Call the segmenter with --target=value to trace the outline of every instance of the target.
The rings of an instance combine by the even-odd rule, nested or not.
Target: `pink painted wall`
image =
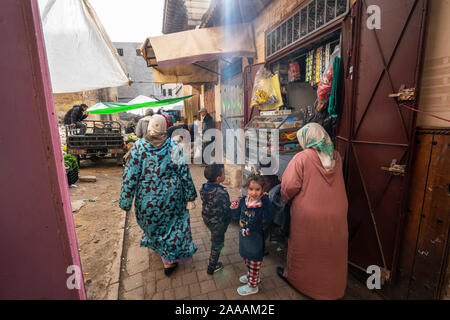
[[[0,38],[2,42],[0,53],[0,227],[0,299],[85,299],[84,285],[82,280],[80,290],[67,288],[66,282],[70,275],[66,273],[68,266],[73,265],[80,266],[80,262],[67,183],[65,175],[49,74],[38,7],[36,0],[0,0]]]

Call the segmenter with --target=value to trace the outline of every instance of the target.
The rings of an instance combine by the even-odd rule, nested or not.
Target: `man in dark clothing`
[[[138,122],[138,119],[136,118],[132,118],[131,121],[129,121],[125,129],[125,134],[129,134],[137,132],[136,131],[136,126]]]
[[[207,130],[215,128],[215,122],[214,120],[209,113],[208,113],[206,108],[202,108],[199,112],[200,114],[202,126],[202,133],[204,134]]]
[[[211,275],[215,272],[223,268],[223,263],[218,261],[221,251],[224,245],[225,234],[231,219],[230,199],[228,193],[224,187],[219,184],[225,180],[224,166],[219,164],[213,164],[206,166],[204,174],[208,182],[203,185],[200,191],[202,202],[202,217],[205,224],[211,232],[211,250],[207,272],[207,273]]]
[[[203,108],[199,110],[201,122],[202,130],[203,150],[210,144],[214,142],[215,141],[215,137],[208,138],[204,138],[205,133],[207,130],[216,128],[215,122],[214,120],[209,113],[208,113],[206,108]],[[204,158],[203,160],[204,164],[206,162]]]
[[[89,108],[86,104],[83,104],[79,105],[74,105],[66,114],[64,118],[64,124],[67,125],[74,124],[76,128],[80,128],[80,134],[85,134],[87,128],[86,124],[82,123],[82,121],[88,117],[88,113],[85,111]]]

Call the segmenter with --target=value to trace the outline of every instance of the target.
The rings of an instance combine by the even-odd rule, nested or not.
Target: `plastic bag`
[[[333,62],[336,57],[340,57],[340,49],[338,45],[334,51],[330,58],[328,65],[323,74],[317,90],[318,103],[317,110],[319,111],[323,109],[327,105],[331,91],[332,86],[333,68]]]
[[[264,110],[276,109],[283,104],[280,91],[280,88],[278,75],[273,75],[270,71],[265,68],[261,68],[257,73],[256,72],[254,85],[252,94],[251,107],[258,107]]]

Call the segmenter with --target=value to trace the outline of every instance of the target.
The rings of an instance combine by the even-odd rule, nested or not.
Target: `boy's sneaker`
[[[242,296],[244,296],[258,293],[259,290],[258,287],[254,288],[250,287],[247,283],[247,285],[242,286],[237,289],[238,294]]]
[[[223,263],[219,261],[218,263],[217,261],[216,267],[213,269],[209,266],[208,265],[207,274],[211,275],[218,271],[222,270],[223,268]]]
[[[241,283],[246,284],[248,283],[247,275],[244,275],[239,278],[239,279]],[[261,281],[261,279],[258,279],[258,283],[262,282]]]

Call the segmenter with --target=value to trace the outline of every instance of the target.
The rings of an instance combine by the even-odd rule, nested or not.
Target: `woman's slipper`
[[[170,276],[175,269],[177,268],[178,264],[179,263],[175,263],[174,266],[168,268],[164,268],[164,273],[166,276]]]

